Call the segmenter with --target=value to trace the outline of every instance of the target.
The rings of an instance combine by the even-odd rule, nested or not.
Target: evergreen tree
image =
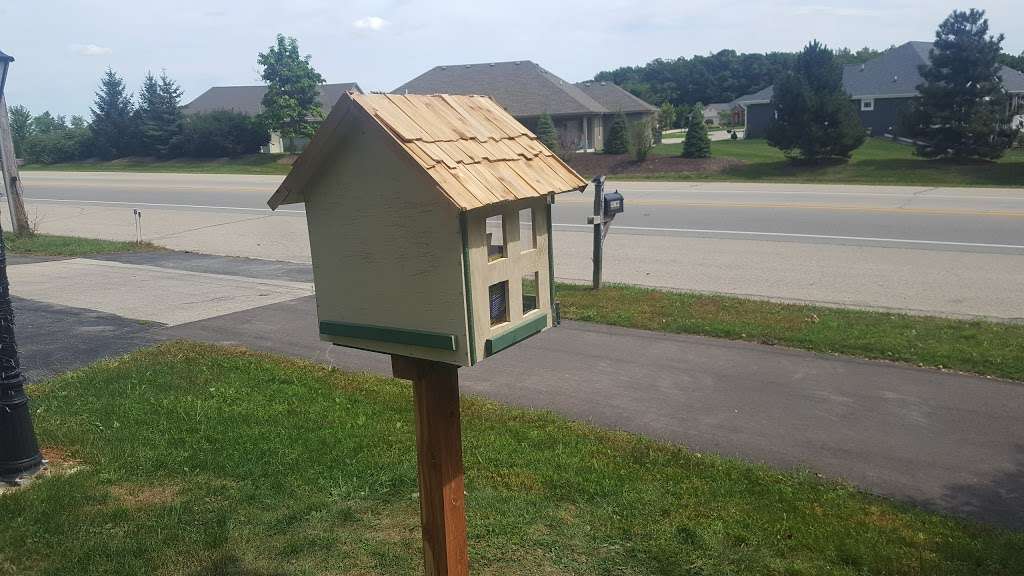
[[[688,158],[706,158],[711,156],[711,144],[706,125],[703,116],[703,107],[701,103],[698,103],[691,108],[687,124],[687,129],[682,152],[682,156]]]
[[[129,155],[134,152],[137,136],[133,113],[133,107],[131,95],[127,93],[124,82],[112,69],[108,68],[95,95],[94,105],[90,110],[92,117],[90,126],[96,153],[100,158],[111,159]]]
[[[608,133],[605,138],[604,147],[604,152],[608,154],[623,154],[628,152],[629,145],[627,120],[624,114],[619,112],[615,117],[609,128]]]
[[[167,156],[169,144],[179,131],[182,114],[180,107],[182,91],[176,82],[167,77],[166,73],[162,72],[159,80],[150,73],[146,75],[139,97],[139,105],[136,113],[140,135],[139,152],[145,155]]]
[[[917,147],[917,154],[930,158],[945,156],[959,158],[977,157],[991,159],[999,158],[1012,143],[1015,135],[1010,125],[1007,96],[1002,84],[999,61],[1003,35],[991,36],[984,11],[973,9],[966,12],[956,10],[938,26],[930,63],[919,70],[925,82],[917,87],[922,96],[911,115],[912,132],[920,143]]]
[[[800,157],[806,160],[816,160],[826,158],[849,158],[853,151],[864,143],[866,136],[853,102],[842,86],[842,69],[829,49],[815,40],[808,44],[798,56],[793,70],[776,83],[771,105],[775,117],[767,131],[767,140],[769,144],[781,150],[790,158]]]
[[[311,55],[301,56],[296,39],[277,34],[276,44],[258,56],[258,63],[262,68],[261,78],[269,85],[262,102],[263,110],[259,118],[269,131],[277,131],[287,143],[298,137],[311,137],[324,116],[319,99],[320,86],[324,81],[322,77],[310,64]]]
[[[537,125],[537,136],[541,143],[555,153],[559,153],[559,135],[550,114],[544,113],[538,118]]]
[[[15,105],[9,108],[9,119],[11,130],[13,143],[16,156],[21,157],[20,155],[24,153],[24,147],[26,140],[33,134],[32,115],[27,107],[20,105]]]

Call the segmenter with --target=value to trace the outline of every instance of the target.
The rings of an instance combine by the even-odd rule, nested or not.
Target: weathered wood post
[[[394,377],[413,381],[422,536],[425,571],[426,576],[465,576],[469,574],[464,492],[464,471],[463,467],[457,366],[434,361],[392,355],[392,367]]]
[[[31,232],[26,212],[23,202],[22,186],[18,170],[12,138],[7,107],[3,91],[9,65],[15,59],[0,51],[0,172],[2,172],[12,221],[12,230],[14,234],[25,234]]]

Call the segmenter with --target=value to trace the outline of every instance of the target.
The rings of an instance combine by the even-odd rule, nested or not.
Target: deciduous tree
[[[27,107],[20,105],[16,105],[9,108],[9,117],[13,143],[16,155],[21,156],[24,152],[25,141],[31,135],[33,130],[31,113]]]
[[[261,120],[268,130],[278,132],[288,144],[298,137],[311,137],[324,116],[319,99],[320,86],[325,80],[310,64],[311,55],[300,56],[297,39],[278,34],[276,44],[258,56],[258,64],[262,68],[261,77],[267,83],[268,89],[262,100],[263,111],[260,115]]]

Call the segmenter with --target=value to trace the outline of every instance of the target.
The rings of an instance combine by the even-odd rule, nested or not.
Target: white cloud
[[[367,16],[354,21],[352,25],[357,29],[361,30],[378,31],[382,30],[391,24],[390,22],[378,16]]]
[[[69,50],[77,54],[85,56],[101,56],[111,54],[112,50],[111,48],[99,46],[94,44],[73,44],[69,46]]]

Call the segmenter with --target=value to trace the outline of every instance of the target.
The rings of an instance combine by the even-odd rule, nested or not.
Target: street
[[[626,197],[626,211],[616,219],[606,242],[605,280],[609,281],[791,301],[952,316],[1018,320],[1024,317],[1024,308],[1018,295],[1024,292],[1024,190],[790,184],[629,182],[608,181],[607,190],[619,189]],[[302,205],[288,206],[272,215],[264,203],[281,180],[279,176],[24,172],[28,212],[42,232],[119,239],[135,239],[132,209],[143,210],[143,236],[155,243],[182,250],[308,263],[309,257]],[[557,277],[570,281],[587,281],[590,276],[591,228],[585,222],[594,202],[590,188],[583,194],[561,194],[554,209]]]

